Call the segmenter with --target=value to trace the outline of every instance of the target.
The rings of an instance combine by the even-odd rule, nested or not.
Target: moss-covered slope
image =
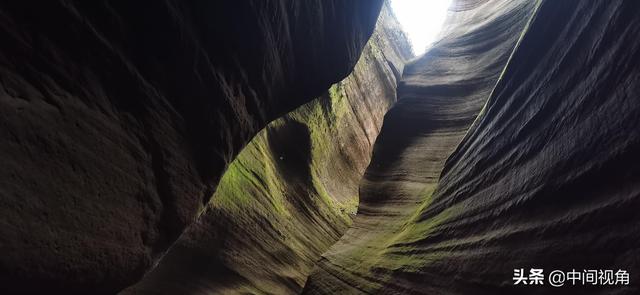
[[[268,125],[243,150],[224,175],[212,200],[198,222],[187,231],[153,271],[139,283],[122,293],[129,294],[293,294],[300,292],[315,262],[347,230],[358,204],[358,183],[369,162],[373,143],[379,131],[385,113],[395,101],[395,89],[405,61],[412,56],[407,42],[385,4],[382,10],[377,26],[352,74],[344,80],[332,86],[326,94]]]
[[[351,72],[372,32],[383,0],[343,0],[109,1],[0,1],[0,208],[0,294],[112,294],[138,281],[171,246],[204,209],[227,166],[254,135],[271,121],[312,100]]]

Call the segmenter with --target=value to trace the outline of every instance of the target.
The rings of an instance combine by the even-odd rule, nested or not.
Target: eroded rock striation
[[[423,56],[403,67],[411,53],[388,8],[381,0],[103,1],[6,1],[0,4],[0,209],[0,294],[114,294],[124,289],[123,294],[513,294],[639,294],[640,218],[640,107],[640,5],[639,1],[519,0],[455,0],[438,43]],[[620,269],[630,273],[630,284],[613,286],[513,286],[514,268],[551,270]]]
[[[407,65],[398,89],[398,101],[385,117],[383,128],[375,144],[372,160],[361,183],[359,209],[353,225],[336,245],[327,252],[310,278],[305,289],[307,294],[400,292],[413,291],[414,281],[404,278],[405,274],[420,281],[430,279],[421,275],[421,267],[428,264],[432,257],[415,255],[416,247],[406,246],[425,237],[450,211],[438,215],[428,222],[420,222],[420,212],[431,205],[433,192],[447,158],[455,149],[486,102],[520,35],[536,6],[534,1],[498,1],[459,1],[452,6],[441,39],[423,56]]]
[[[137,281],[196,218],[210,198],[225,168],[245,144],[270,121],[311,100],[350,73],[373,29],[383,1],[277,1],[168,1],[5,1],[0,6],[0,153],[0,284],[4,293],[111,294]]]
[[[433,280],[415,280],[420,287],[431,286],[441,292],[485,294],[507,293],[530,294],[638,294],[640,219],[636,209],[640,207],[640,172],[637,164],[640,158],[640,43],[637,37],[640,32],[639,2],[635,1],[543,1],[481,115],[447,163],[431,205],[420,212],[419,222],[431,222],[447,208],[456,209],[427,235],[408,246],[418,249],[417,254],[440,257],[419,271]],[[514,269],[532,267],[550,270],[595,269],[627,270],[635,284],[612,286],[578,286],[527,288],[511,286]]]
[[[397,80],[402,72],[406,60],[411,57],[410,47],[390,11],[389,5],[384,4],[374,32],[350,76],[331,87],[327,93],[281,118],[272,122],[255,137],[233,162],[223,177],[214,196],[200,219],[186,231],[161,261],[158,266],[137,284],[125,290],[122,294],[299,294],[315,262],[348,228],[358,203],[358,184],[369,162],[374,141],[380,129],[384,115],[395,101]]]
[[[522,25],[522,21],[510,22],[512,12],[535,12],[503,71],[499,62],[495,66],[502,72],[496,86],[487,86],[491,93],[486,104],[460,144],[447,144],[437,137],[448,138],[474,117],[463,115],[470,106],[420,108],[427,101],[441,105],[443,96],[465,97],[464,92],[475,88],[457,88],[458,80],[441,80],[453,71],[440,72],[441,76],[425,79],[415,74],[417,62],[405,68],[404,85],[398,88],[399,102],[385,121],[362,185],[361,208],[352,228],[325,256],[318,270],[310,278],[305,289],[309,294],[344,293],[477,294],[638,294],[637,284],[610,286],[571,285],[560,288],[551,288],[546,280],[543,286],[513,286],[514,269],[540,268],[546,270],[621,269],[630,272],[632,281],[640,270],[639,255],[640,219],[636,211],[640,204],[640,174],[636,164],[640,158],[640,80],[640,43],[637,37],[640,32],[639,2],[635,1],[547,1],[534,4],[510,1],[490,1],[496,22],[469,27],[470,35],[498,36],[502,32]],[[432,118],[421,122],[439,122],[426,131],[398,137],[408,143],[399,152],[387,153],[392,147],[389,134],[402,132],[392,115],[403,110],[405,102]],[[439,175],[423,172],[434,163],[442,170],[434,192],[432,179]],[[428,152],[434,158],[419,165],[403,162],[404,158],[423,159]],[[421,60],[427,60],[447,43],[445,38]],[[509,43],[487,42],[485,49],[494,50]],[[483,1],[469,1],[465,9],[482,8]],[[432,61],[434,67],[446,65],[446,58]],[[519,10],[499,10],[512,5],[523,5]],[[487,63],[470,58],[471,65],[481,66]],[[448,50],[451,56],[458,56],[455,47]],[[453,43],[461,45],[468,39],[462,38]],[[407,114],[407,123],[415,117]]]

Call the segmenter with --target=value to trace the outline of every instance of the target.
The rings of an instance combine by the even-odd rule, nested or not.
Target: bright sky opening
[[[397,19],[400,23],[403,29],[407,34],[412,45],[413,50],[416,55],[420,55],[424,53],[428,46],[432,44],[440,31],[446,17],[448,9],[452,0],[391,0],[391,6]]]

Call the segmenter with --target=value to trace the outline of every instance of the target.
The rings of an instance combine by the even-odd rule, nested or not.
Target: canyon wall
[[[417,255],[415,247],[402,246],[424,238],[435,225],[454,209],[450,208],[430,222],[420,222],[420,211],[429,207],[433,199],[432,195],[446,160],[461,140],[487,100],[536,5],[536,1],[458,1],[451,7],[441,37],[425,55],[407,65],[398,89],[398,101],[385,117],[381,133],[375,144],[372,160],[361,183],[359,209],[353,225],[337,244],[326,253],[306,285],[305,293],[310,294],[400,292],[412,291],[413,281],[404,279],[404,275],[419,276],[421,266],[429,263],[430,257]],[[430,280],[426,277],[418,280]],[[430,294],[429,288],[424,293]]]
[[[640,216],[636,213],[640,205],[640,101],[640,42],[637,37],[640,33],[640,4],[636,1],[547,1],[543,2],[504,72],[482,114],[447,163],[431,205],[419,212],[419,223],[433,223],[442,212],[450,212],[421,239],[401,246],[414,248],[415,254],[438,258],[420,269],[423,279],[412,279],[419,291],[431,287],[439,293],[462,294],[491,294],[506,293],[529,294],[639,294],[638,280],[640,272]],[[514,269],[542,268],[547,275],[553,270],[620,269],[628,271],[632,280],[628,286],[573,286],[555,287],[513,286]]]
[[[463,46],[447,48],[448,57],[430,59],[429,55],[439,55],[448,38],[447,34],[422,60],[431,66],[420,69],[420,61],[407,66],[398,93],[399,101],[385,120],[361,189],[361,205],[353,226],[325,256],[305,288],[307,294],[349,293],[418,294],[638,294],[640,218],[636,211],[640,206],[640,116],[640,43],[637,37],[640,33],[639,3],[635,1],[559,1],[545,0],[534,5],[520,1],[464,1],[464,10],[478,9],[465,36],[449,44]],[[631,284],[614,286],[572,285],[554,288],[546,280],[542,286],[513,285],[514,269],[541,268],[547,276],[554,268],[565,271],[591,269],[627,270],[631,277]],[[458,49],[478,47],[489,51],[511,47],[522,30],[522,36],[505,67],[503,56],[493,70],[472,73],[496,59],[484,57],[479,51],[466,58]],[[470,65],[462,80],[450,79],[455,72],[448,69],[430,77],[423,74],[444,66],[459,66]],[[473,92],[488,100],[481,111],[474,102],[456,104]],[[410,126],[419,125],[409,110],[426,116],[421,132],[405,131]],[[484,13],[494,15],[496,21],[485,26],[476,18]],[[488,82],[480,93],[476,87],[459,87],[463,81],[480,83]],[[508,39],[481,42],[503,34],[509,35]],[[532,10],[534,16],[523,30],[523,24]],[[391,138],[406,145],[398,150]],[[519,10],[503,9],[514,5],[523,5]],[[394,113],[402,113],[404,118],[394,119]],[[454,57],[461,58],[459,63],[449,62]],[[456,20],[466,18],[463,11]]]
[[[380,128],[384,115],[395,101],[396,86],[406,60],[411,57],[410,46],[391,13],[389,6],[384,4],[374,32],[350,76],[331,87],[327,93],[281,118],[272,122],[255,137],[233,162],[223,177],[214,196],[200,219],[186,231],[161,261],[159,265],[139,283],[125,290],[122,294],[299,294],[315,262],[347,230],[358,203],[358,184],[369,162],[373,145]]]
[[[0,156],[0,284],[2,293],[111,294],[137,281],[158,259],[205,208],[224,170],[246,143],[270,121],[313,99],[350,73],[374,27],[382,1],[281,0],[211,1],[4,1],[0,6]]]
[[[387,6],[381,0],[97,1],[6,1],[0,4],[0,237],[0,294],[115,294],[227,294],[232,293],[315,294],[639,294],[640,250],[640,121],[640,1],[519,0],[454,0],[444,29],[435,45],[423,56],[402,67],[411,54]],[[629,286],[513,286],[514,268],[546,270],[623,269],[631,275]]]

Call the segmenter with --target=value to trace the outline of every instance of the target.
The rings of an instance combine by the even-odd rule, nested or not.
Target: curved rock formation
[[[414,256],[414,248],[399,246],[424,237],[445,214],[435,217],[433,223],[420,223],[419,214],[432,200],[431,194],[435,188],[446,159],[454,150],[484,105],[537,2],[496,0],[474,2],[460,1],[452,7],[440,40],[423,56],[407,65],[398,89],[398,101],[385,117],[384,124],[375,146],[372,160],[361,183],[359,209],[353,225],[337,244],[324,254],[317,270],[310,278],[305,290],[309,294],[323,294],[364,293],[413,291],[413,281],[402,278],[405,273],[414,276],[419,275],[420,266],[428,263],[428,257]]]
[[[395,101],[396,85],[405,62],[411,55],[410,48],[390,12],[390,8],[385,3],[374,32],[352,74],[344,80],[334,85],[326,94],[271,123],[255,137],[233,162],[223,177],[214,196],[202,217],[182,235],[156,268],[139,283],[125,290],[122,294],[298,294],[302,289],[309,273],[317,260],[344,232],[350,224],[358,201],[358,184],[369,162],[372,147],[381,125],[383,116]]]
[[[637,165],[640,158],[640,42],[637,37],[640,32],[639,2],[635,1],[543,1],[536,15],[505,70],[482,114],[447,163],[431,205],[420,212],[419,223],[430,223],[449,208],[456,208],[423,238],[402,246],[414,248],[414,254],[439,257],[419,271],[429,280],[415,280],[417,290],[430,286],[439,292],[458,294],[497,294],[502,293],[537,294],[638,294],[640,218],[636,211],[640,206],[640,171]],[[631,275],[630,286],[566,286],[562,288],[513,286],[512,276],[516,268],[542,268],[548,273],[553,270],[618,269],[627,270]]]
[[[540,4],[494,88],[489,82],[483,93],[493,88],[487,103],[459,145],[447,143],[473,116],[467,114],[472,104],[453,106],[447,103],[468,96],[469,87],[457,88],[459,81],[413,74],[420,62],[407,66],[403,80],[408,84],[399,88],[399,102],[391,113],[406,112],[404,125],[391,114],[386,118],[362,187],[362,209],[348,233],[327,253],[317,272],[312,275],[305,289],[308,294],[345,293],[476,294],[638,294],[640,218],[635,210],[640,207],[640,172],[636,164],[640,158],[640,80],[639,3],[635,1],[547,1]],[[630,285],[603,286],[582,285],[559,287],[513,285],[514,269],[542,268],[549,274],[552,270],[621,269],[632,275]],[[489,26],[474,26],[468,32],[495,36],[513,27],[516,37],[523,21],[507,26],[499,25],[511,19],[514,11],[495,11],[497,21]],[[416,113],[428,114],[432,128],[404,136],[406,127],[418,125],[404,104],[413,105]],[[428,62],[430,54],[439,54],[446,38],[422,59]],[[461,54],[462,61],[486,66],[485,59],[464,58]],[[486,43],[488,51],[508,44],[503,41]],[[434,191],[433,180],[450,152]],[[446,66],[446,59],[432,60],[432,67]],[[397,142],[406,142],[404,149],[389,152]],[[531,3],[520,2],[524,7],[518,13],[532,10]],[[475,1],[472,9],[481,9],[484,2]],[[438,107],[424,108],[425,100]],[[441,98],[446,95],[452,96],[445,103]],[[464,45],[464,38],[452,44]],[[452,71],[441,71],[445,78]]]
[[[396,90],[396,83],[411,52],[383,0],[97,1],[53,0],[49,1],[5,1],[0,4],[0,197],[0,294],[115,294],[230,294],[263,293],[352,294],[639,294],[640,248],[640,130],[640,2],[633,0],[597,1],[561,0],[455,0],[440,39],[427,54],[409,63]],[[554,270],[621,269],[631,274],[629,286],[571,285],[559,288],[513,284],[514,269]],[[377,31],[372,29],[382,6]],[[399,102],[385,115],[398,94]]]
[[[222,173],[242,147],[268,122],[307,102],[350,73],[373,29],[382,1],[283,0],[209,1],[4,1],[0,6],[0,128],[0,246],[3,254],[0,259],[0,286],[11,293],[111,294],[137,281],[194,220],[212,195]]]

